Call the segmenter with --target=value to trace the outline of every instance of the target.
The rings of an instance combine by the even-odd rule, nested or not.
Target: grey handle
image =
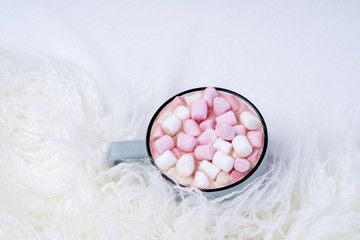
[[[146,152],[146,145],[145,140],[134,140],[132,141],[126,141],[114,142],[110,144],[107,158],[109,166],[112,167],[122,162],[133,159],[145,158],[149,158]]]

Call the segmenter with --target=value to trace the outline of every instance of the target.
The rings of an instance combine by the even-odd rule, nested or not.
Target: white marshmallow
[[[180,130],[181,126],[181,121],[178,117],[174,115],[170,115],[170,116],[166,118],[162,124],[162,128],[165,133],[171,136],[173,136]]]
[[[238,156],[239,157],[243,158],[248,156],[252,153],[253,149],[246,136],[242,135],[237,135],[232,141],[232,143],[234,150]]]
[[[201,170],[205,172],[211,180],[214,180],[220,171],[220,168],[219,168],[213,164],[206,160],[204,160],[200,163],[199,168],[199,170]]]
[[[189,154],[185,154],[181,156],[176,164],[176,167],[177,171],[181,177],[186,177],[190,176],[193,172],[195,167],[195,162],[193,156]]]
[[[215,182],[216,185],[220,186],[224,186],[229,184],[230,182],[230,178],[229,174],[223,171],[221,171],[217,176]]]
[[[234,159],[228,155],[223,152],[219,151],[217,151],[214,156],[212,162],[212,163],[218,167],[222,170],[226,172],[230,172],[232,170],[234,163]]]
[[[252,113],[248,111],[245,111],[240,114],[240,120],[243,125],[248,129],[251,130],[255,130],[259,128],[262,124],[260,120]]]
[[[173,112],[179,119],[183,121],[190,118],[190,110],[186,107],[181,105],[177,107],[173,110]]]
[[[176,163],[177,159],[174,154],[170,150],[166,150],[166,151],[156,158],[155,161],[156,166],[163,172],[164,172],[174,165]]]
[[[220,138],[217,138],[215,142],[213,143],[213,147],[217,150],[219,150],[227,154],[231,154],[230,153],[232,149],[232,147],[231,143],[228,142]]]
[[[171,167],[168,171],[167,169],[166,175],[170,178],[176,182],[178,182],[180,179],[179,173],[177,171],[175,167]]]
[[[194,180],[194,184],[197,188],[201,189],[205,189],[210,187],[210,181],[206,174],[205,173],[201,171],[197,171],[195,174]]]
[[[184,178],[180,177],[180,178],[178,182],[180,182],[178,183],[185,186],[189,186],[188,187],[192,185],[193,183],[193,177],[191,176],[189,177]]]

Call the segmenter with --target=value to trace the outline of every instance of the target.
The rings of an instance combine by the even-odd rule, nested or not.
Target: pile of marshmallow
[[[167,111],[166,117],[156,120],[151,132],[151,148],[156,166],[170,178],[185,186],[191,186],[204,189],[223,187],[238,181],[244,177],[256,164],[259,159],[263,145],[263,136],[262,123],[245,102],[233,95],[221,92],[221,95],[214,87],[209,87],[199,93],[194,93],[197,97],[190,94],[176,97],[163,111]]]

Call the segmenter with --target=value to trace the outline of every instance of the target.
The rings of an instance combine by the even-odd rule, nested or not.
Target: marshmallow
[[[179,181],[178,179],[179,184],[183,185],[184,186],[188,186],[188,187],[192,186],[193,182],[193,177],[191,176],[189,177],[185,177],[187,178],[180,177]]]
[[[199,145],[195,148],[194,152],[195,158],[199,160],[212,160],[215,151],[213,146],[211,145]]]
[[[201,121],[206,119],[207,117],[207,110],[208,112],[206,101],[201,99],[200,99],[193,101],[191,105],[191,115],[192,119],[196,120],[197,121]]]
[[[251,162],[250,163],[253,165],[251,166],[255,166],[257,162],[258,161],[260,156],[260,152],[259,149],[255,149],[252,154],[247,157],[247,160]]]
[[[255,130],[259,128],[262,124],[260,120],[252,113],[248,111],[245,111],[240,114],[240,120],[243,125],[248,129],[251,130]]]
[[[216,117],[216,123],[224,123],[228,124],[232,126],[237,124],[237,120],[235,115],[233,111],[229,111],[225,113],[220,115],[221,116]]]
[[[165,151],[171,149],[175,146],[174,140],[168,135],[165,135],[161,137],[154,142],[154,147],[156,151],[158,154],[162,154]]]
[[[182,127],[183,125],[183,129],[184,133],[191,135],[195,137],[197,137],[201,134],[201,130],[200,130],[199,126],[195,120],[191,119],[188,119],[184,121]]]
[[[162,171],[164,172],[174,165],[176,163],[177,159],[173,153],[169,150],[166,150],[166,151],[156,158],[155,161],[156,166]]]
[[[216,116],[220,115],[228,111],[230,108],[231,107],[229,103],[224,99],[220,97],[215,97],[213,103],[213,112],[214,112]]]
[[[232,144],[235,151],[239,158],[240,157],[246,157],[251,154],[251,153],[253,149],[246,136],[242,135],[238,135],[232,140]]]
[[[185,106],[181,105],[177,107],[176,107],[173,112],[181,121],[182,119],[182,121],[190,118],[190,110]]]
[[[192,93],[188,95],[187,95],[185,100],[188,105],[190,106],[193,101],[202,99],[202,92],[194,92]]]
[[[223,97],[225,98],[224,99],[230,104],[230,109],[235,112],[239,110],[239,105],[235,98],[231,95],[227,95]]]
[[[233,170],[230,174],[230,181],[233,183],[238,181],[242,179],[246,174],[247,173],[242,173],[238,172],[235,170]]]
[[[219,96],[219,94],[217,90],[213,87],[208,87],[204,90],[203,95],[202,99],[203,98],[206,101],[208,108],[212,108],[213,106],[213,102],[214,98]]]
[[[185,154],[180,157],[176,164],[176,169],[180,176],[183,177],[188,177],[193,173],[195,166],[195,162],[193,157],[189,154]]]
[[[151,140],[154,141],[158,139],[164,135],[164,132],[162,130],[161,124],[156,124],[153,128],[151,132]]]
[[[179,133],[177,137],[177,142],[176,144],[178,149],[187,152],[192,152],[197,144],[198,144],[197,140],[192,136],[187,134],[181,133]]]
[[[213,147],[217,150],[221,151],[227,154],[231,154],[230,153],[232,149],[232,144],[220,138],[217,138],[215,142],[213,143]]]
[[[247,160],[245,159],[241,159],[239,158],[235,160],[234,165],[234,169],[239,172],[245,172],[249,171],[251,167],[251,163]]]
[[[219,186],[225,186],[225,185],[229,184],[230,180],[230,175],[227,173],[223,171],[221,171],[217,176],[215,180],[215,184]]]
[[[237,112],[237,113],[241,113],[240,114],[244,111],[248,111],[249,110],[249,106],[248,108],[247,104],[243,103],[240,103],[239,108]]]
[[[206,160],[204,160],[200,163],[199,168],[199,170],[201,170],[206,173],[208,177],[212,180],[214,180],[220,171],[220,168],[219,168],[213,164]]]
[[[167,176],[173,180],[177,182],[180,180],[180,176],[175,167],[171,167],[166,173],[166,177]]]
[[[204,172],[200,171],[196,171],[194,178],[194,184],[197,188],[201,189],[205,189],[210,187],[210,181],[206,174]]]
[[[215,135],[215,130],[211,129],[206,129],[197,139],[199,144],[202,145],[213,144],[217,138],[216,133]]]
[[[174,115],[171,115],[167,117],[162,124],[162,128],[165,133],[171,136],[173,136],[180,130],[181,126],[181,121],[178,117]]]
[[[250,131],[247,133],[247,137],[249,141],[252,146],[252,147],[256,148],[260,148],[262,146],[263,142],[263,136],[262,132],[258,131]]]
[[[235,129],[236,135],[245,135],[246,133],[246,129],[242,124],[238,124],[240,125],[236,125],[232,127]]]
[[[184,97],[178,96],[176,96],[167,106],[166,108],[171,111],[173,111],[176,107],[181,106],[179,105],[185,106],[187,105]]]
[[[179,158],[181,157],[181,152],[178,148],[174,147],[171,149],[171,150],[176,157]]]
[[[212,163],[218,167],[222,170],[226,172],[230,172],[233,167],[234,163],[234,162],[233,158],[223,152],[219,151],[217,151],[214,156],[212,162]]]
[[[235,134],[235,129],[229,125],[225,123],[219,123],[221,124],[217,124],[215,128],[216,135],[220,138],[224,139],[225,140],[230,140],[230,141],[234,138]]]
[[[213,119],[207,119],[203,121],[202,121],[199,126],[202,131],[204,131],[208,129],[214,129],[215,125],[215,120]]]

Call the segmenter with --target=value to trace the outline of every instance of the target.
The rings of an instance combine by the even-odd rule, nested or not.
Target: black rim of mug
[[[253,103],[243,96],[237,93],[227,89],[215,87],[216,90],[228,93],[234,95],[238,97],[252,107],[252,108],[256,113],[259,117],[261,122],[262,122],[264,135],[264,143],[262,153],[257,163],[251,171],[244,177],[238,181],[223,187],[218,188],[206,189],[199,189],[200,191],[207,192],[217,192],[225,190],[236,186],[244,182],[253,174],[254,174],[261,164],[265,156],[266,150],[267,150],[268,138],[267,128],[264,119],[259,111]],[[148,126],[146,136],[146,150],[151,162],[160,172],[163,177],[172,184],[187,188],[188,187],[176,182],[170,178],[157,167],[155,163],[151,152],[150,143],[150,133],[153,125],[156,119],[159,114],[174,98],[178,96],[182,96],[188,93],[204,90],[206,87],[198,87],[200,88],[195,88],[184,91],[177,94],[169,99],[164,103],[158,109],[153,116]]]

